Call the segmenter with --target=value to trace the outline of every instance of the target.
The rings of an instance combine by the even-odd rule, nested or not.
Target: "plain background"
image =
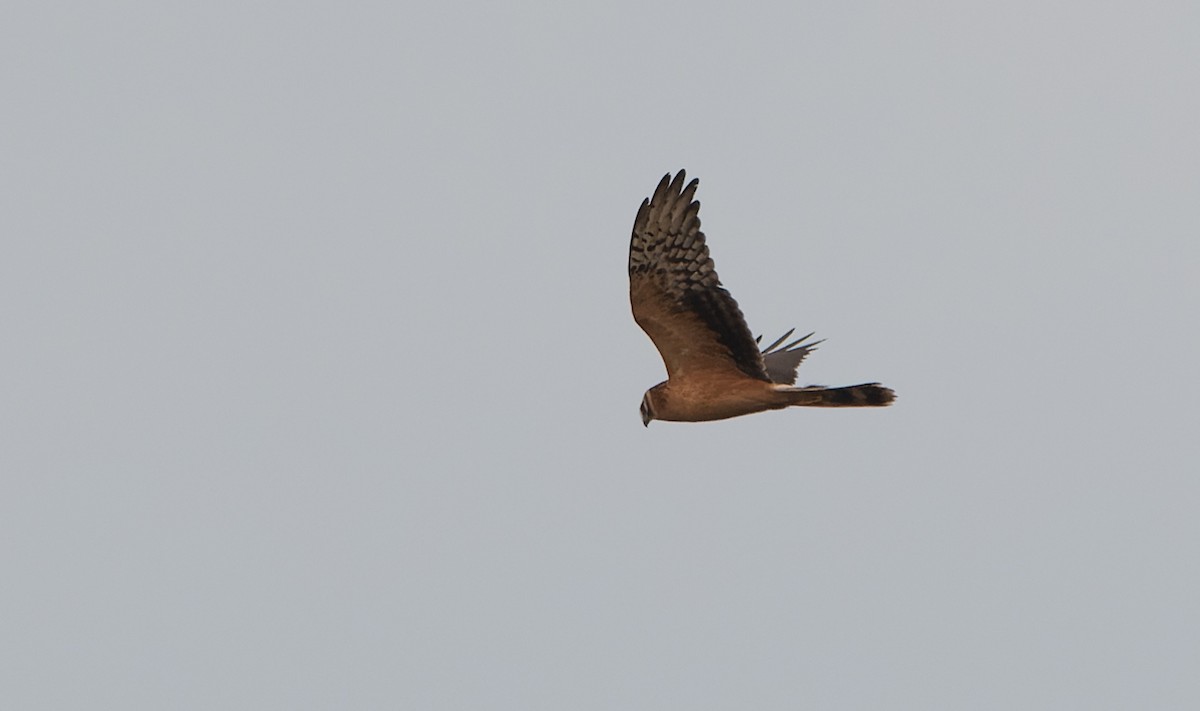
[[[1200,491],[1195,400],[1200,253],[1200,10],[1192,2],[613,3],[10,2],[0,29],[3,80],[0,401],[0,705],[13,709],[1200,709]],[[756,331],[772,339],[790,326],[829,339],[801,368],[801,383],[885,382],[900,394],[889,410],[794,410],[702,425],[640,424],[638,401],[664,375],[656,351],[629,317],[625,263],[635,209],[664,173],[683,167],[701,180],[702,216],[719,272]]]

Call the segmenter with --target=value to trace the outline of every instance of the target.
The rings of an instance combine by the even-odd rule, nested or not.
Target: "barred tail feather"
[[[788,400],[787,404],[791,406],[830,407],[873,407],[890,405],[895,400],[895,393],[890,389],[875,382],[850,386],[831,388],[812,386],[800,388],[780,388],[779,392],[787,396]]]

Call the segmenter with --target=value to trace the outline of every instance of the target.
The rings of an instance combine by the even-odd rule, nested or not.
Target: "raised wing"
[[[669,378],[700,373],[741,375],[770,382],[762,356],[735,300],[720,284],[698,219],[699,203],[693,199],[699,180],[693,180],[684,187],[685,171],[681,170],[672,181],[670,173],[663,177],[651,198],[643,202],[635,219],[629,253],[630,299],[635,320],[650,337],[663,358]]]
[[[805,342],[815,334],[810,333],[783,346],[780,345],[791,336],[795,329],[791,329],[773,343],[762,350],[762,356],[767,374],[771,381],[778,384],[794,385],[797,377],[796,370],[805,357],[817,347],[824,340]],[[761,336],[755,338],[757,344],[761,342]]]

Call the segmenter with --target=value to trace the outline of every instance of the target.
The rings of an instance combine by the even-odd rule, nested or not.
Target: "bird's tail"
[[[782,387],[777,391],[786,397],[786,404],[790,406],[833,407],[873,407],[890,405],[895,399],[895,394],[892,390],[877,383],[869,383],[850,386],[831,388],[821,386],[793,387]]]

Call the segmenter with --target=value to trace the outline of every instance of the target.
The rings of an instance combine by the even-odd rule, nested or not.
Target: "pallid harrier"
[[[720,284],[698,220],[699,202],[692,200],[699,182],[694,179],[684,187],[685,171],[681,170],[672,180],[669,173],[661,180],[652,197],[642,202],[633,229],[629,255],[630,297],[634,318],[655,344],[665,363],[669,379],[646,391],[640,408],[644,426],[652,420],[683,421],[718,420],[788,406],[843,407],[888,406],[895,398],[893,391],[876,383],[833,388],[818,386],[794,387],[797,366],[819,342],[806,342],[811,334],[780,347],[791,331],[761,351],[734,299]]]

